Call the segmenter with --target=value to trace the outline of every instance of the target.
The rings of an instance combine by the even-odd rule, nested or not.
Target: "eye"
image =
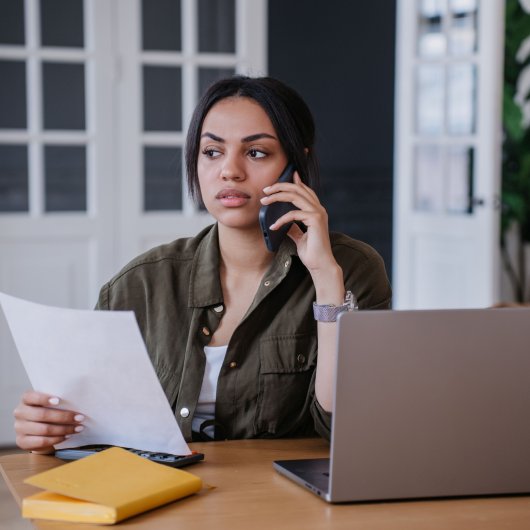
[[[221,153],[218,149],[210,147],[207,147],[202,150],[202,154],[209,158],[216,158],[221,155]]]
[[[267,156],[267,154],[260,150],[256,149],[250,149],[248,152],[248,153],[251,158],[258,159],[263,158]]]

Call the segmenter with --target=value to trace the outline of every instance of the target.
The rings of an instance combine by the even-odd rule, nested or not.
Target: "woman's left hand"
[[[315,192],[308,186],[303,183],[296,171],[294,174],[293,183],[276,183],[264,189],[266,196],[261,199],[262,204],[266,205],[275,202],[292,202],[299,210],[292,210],[282,216],[270,228],[277,229],[283,225],[295,221],[301,221],[307,228],[305,233],[293,222],[287,234],[296,243],[298,256],[312,275],[319,273],[337,265],[331,249],[328,228],[328,214],[320,202]]]

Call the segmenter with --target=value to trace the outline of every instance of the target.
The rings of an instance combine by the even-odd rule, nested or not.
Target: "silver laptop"
[[[278,471],[330,502],[341,502],[526,493],[530,492],[530,309],[483,309],[479,310],[375,311],[344,313],[339,320],[338,353],[330,459],[278,461],[273,464]]]

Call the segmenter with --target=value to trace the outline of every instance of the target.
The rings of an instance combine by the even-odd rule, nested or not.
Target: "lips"
[[[234,189],[224,189],[222,190],[216,194],[216,199],[249,199],[250,195],[242,191]]]
[[[226,188],[216,193],[216,198],[223,207],[228,208],[238,208],[244,206],[250,202],[251,196],[247,193],[240,190],[235,189],[231,188]]]

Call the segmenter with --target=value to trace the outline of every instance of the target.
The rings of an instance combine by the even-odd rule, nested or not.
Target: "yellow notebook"
[[[77,522],[86,522],[112,524],[145,511],[197,492],[202,488],[202,480],[191,473],[149,461],[126,450],[115,447],[33,476],[23,482],[47,490],[22,499],[22,517]]]

